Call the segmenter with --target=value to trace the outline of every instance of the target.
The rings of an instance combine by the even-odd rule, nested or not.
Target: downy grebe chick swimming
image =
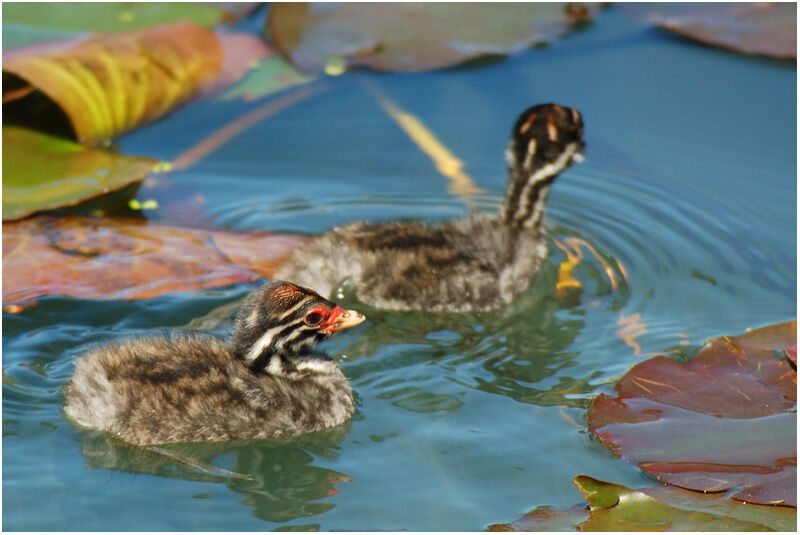
[[[345,421],[354,413],[354,402],[350,384],[338,366],[326,355],[313,351],[316,344],[335,332],[360,324],[366,318],[356,310],[346,310],[309,289],[287,282],[273,281],[247,296],[235,319],[230,340],[200,335],[180,335],[123,340],[96,348],[79,359],[73,376],[65,387],[65,414],[80,426],[112,433],[129,444],[140,445],[290,436],[335,426]]]
[[[546,239],[541,230],[545,203],[553,182],[560,172],[583,159],[583,120],[578,110],[553,104],[540,104],[523,111],[514,125],[506,154],[509,176],[505,201],[500,213],[492,216],[475,216],[434,225],[405,221],[378,224],[359,222],[336,228],[310,241],[277,270],[276,275],[315,287],[322,295],[330,296],[346,277],[352,281],[355,295],[360,301],[381,308],[401,310],[462,311],[488,310],[506,305],[528,288],[547,253]]]

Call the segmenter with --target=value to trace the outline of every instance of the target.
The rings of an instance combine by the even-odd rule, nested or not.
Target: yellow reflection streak
[[[420,120],[412,114],[403,109],[375,84],[362,78],[361,83],[366,90],[419,148],[432,159],[438,172],[450,180],[447,187],[447,191],[463,201],[470,202],[475,194],[484,193],[483,189],[476,186],[472,178],[463,171],[464,166],[463,162],[452,154]]]

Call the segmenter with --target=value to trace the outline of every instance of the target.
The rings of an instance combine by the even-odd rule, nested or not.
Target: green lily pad
[[[273,54],[263,59],[249,72],[247,76],[220,96],[220,100],[232,100],[238,98],[248,101],[253,101],[276,92],[298,85],[308,83],[316,79],[316,77],[300,73],[287,61],[283,57]]]
[[[758,505],[745,505],[729,501],[723,494],[704,495],[671,487],[660,486],[634,489],[581,475],[573,480],[585,497],[587,504],[580,504],[566,510],[559,510],[550,506],[539,506],[514,522],[489,526],[488,531],[731,531],[796,531],[796,514],[791,509]]]
[[[766,526],[755,523],[703,512],[675,507],[653,498],[642,492],[591,478],[587,476],[579,476],[574,479],[590,506],[590,518],[579,525],[581,531],[745,531],[772,531]]]
[[[731,498],[749,503],[796,506],[796,441],[797,417],[796,413],[797,373],[785,355],[796,343],[796,320],[755,330],[738,337],[722,337],[711,340],[688,362],[682,363],[660,356],[637,364],[616,384],[617,397],[600,394],[589,409],[588,427],[612,452],[664,482],[684,488],[707,492],[734,491]]]
[[[218,5],[211,3],[169,2],[159,3],[137,2],[9,2],[3,5],[2,11],[4,27],[7,23],[21,24],[36,28],[51,28],[81,32],[120,32],[140,29],[182,21],[210,27],[226,19],[226,12]]]
[[[134,157],[88,148],[71,141],[12,126],[3,126],[3,181],[2,188],[3,220],[17,219],[38,211],[73,205],[90,198],[105,194],[141,180],[154,168],[158,161],[150,158]]]
[[[317,73],[328,68],[328,72],[339,72],[342,67],[361,65],[384,71],[410,71],[435,69],[454,65],[485,55],[504,55],[514,53],[536,44],[546,43],[567,33],[572,27],[590,20],[598,8],[596,4],[562,3],[529,3],[507,4],[479,3],[399,3],[387,4],[357,3],[324,4],[274,3],[270,9],[266,29],[273,42],[302,72]]]

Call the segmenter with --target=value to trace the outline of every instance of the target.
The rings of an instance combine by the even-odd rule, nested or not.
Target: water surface
[[[368,322],[325,343],[351,380],[359,401],[357,417],[338,429],[294,439],[175,447],[178,452],[226,469],[254,476],[249,482],[194,471],[159,458],[109,445],[102,436],[77,432],[62,418],[60,389],[73,370],[74,360],[95,343],[159,330],[204,327],[224,336],[236,305],[257,283],[132,302],[107,302],[48,297],[18,315],[3,315],[3,528],[7,530],[269,530],[281,528],[337,530],[481,530],[489,523],[511,521],[535,505],[570,506],[582,499],[570,480],[580,473],[634,487],[649,483],[644,476],[587,437],[584,410],[596,394],[610,391],[621,374],[651,353],[677,350],[689,355],[707,338],[796,317],[796,65],[752,58],[676,40],[606,9],[587,29],[545,47],[479,68],[392,75],[364,71],[330,79],[327,90],[260,123],[194,166],[166,177],[167,187],[143,187],[139,195],[167,205],[177,196],[203,195],[201,219],[216,227],[314,234],[348,221],[417,218],[433,221],[498,208],[507,178],[502,155],[514,116],[533,103],[553,101],[580,109],[586,123],[586,162],[563,173],[552,190],[545,221],[550,236],[561,243],[584,243],[583,260],[574,273],[583,286],[579,294],[556,295],[557,270],[567,255],[551,242],[551,256],[531,289],[508,308],[480,314],[399,313],[375,310],[346,299],[347,304],[364,309]],[[264,103],[205,102],[184,107],[167,119],[118,140],[125,152],[170,160],[234,118]],[[375,84],[402,108],[418,117],[463,164],[482,193],[469,204],[448,193],[448,182],[371,96],[364,83]],[[165,221],[180,219],[180,212],[155,211],[148,217]],[[263,10],[242,25],[255,32],[264,16]]]

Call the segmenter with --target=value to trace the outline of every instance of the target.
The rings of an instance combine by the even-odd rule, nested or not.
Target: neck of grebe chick
[[[515,123],[506,153],[509,176],[505,200],[499,216],[504,225],[520,229],[538,229],[541,225],[546,202],[552,183],[561,172],[572,164],[583,162],[583,122],[580,114],[577,110],[552,104],[542,104],[532,107],[521,114]]]

